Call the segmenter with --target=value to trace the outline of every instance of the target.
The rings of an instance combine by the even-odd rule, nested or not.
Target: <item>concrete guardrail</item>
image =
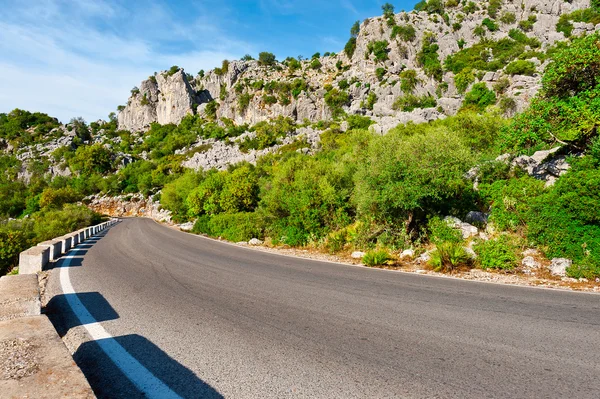
[[[40,272],[52,261],[55,261],[65,254],[72,248],[117,223],[118,219],[112,219],[106,222],[79,230],[51,240],[45,241],[20,253],[19,260],[19,274],[32,274]]]

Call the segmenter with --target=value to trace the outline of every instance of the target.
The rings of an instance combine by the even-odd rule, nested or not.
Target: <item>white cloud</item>
[[[0,21],[0,52],[3,56],[0,65],[0,112],[7,112],[17,107],[33,111],[45,112],[64,121],[76,116],[82,116],[89,121],[104,118],[127,100],[130,89],[155,71],[167,69],[172,65],[179,65],[195,75],[200,69],[209,70],[226,58],[232,59],[254,50],[251,44],[224,35],[218,25],[208,23],[210,17],[207,13],[188,26],[178,22],[160,3],[155,3],[144,17],[144,29],[124,25],[124,21],[135,16],[109,1],[78,0],[73,2],[54,0],[42,0],[33,4],[16,3],[4,11],[11,16]],[[111,29],[112,25],[119,27],[123,26],[129,30]],[[171,40],[163,42],[160,38]]]

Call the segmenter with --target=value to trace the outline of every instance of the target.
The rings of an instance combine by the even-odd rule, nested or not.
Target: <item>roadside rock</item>
[[[262,245],[263,243],[263,241],[256,238],[253,238],[248,241],[248,243],[249,245],[254,246]]]
[[[407,249],[402,252],[399,257],[401,258],[399,259],[408,258],[413,258],[415,254],[414,250],[410,249]]]
[[[561,276],[566,276],[566,269],[572,265],[572,260],[564,258],[554,258],[551,260],[551,264],[549,267],[550,272],[554,275]]]
[[[478,228],[468,223],[463,222],[459,219],[455,217],[448,216],[443,219],[449,226],[454,228],[460,230],[464,239],[478,235],[479,231]]]
[[[365,252],[357,251],[356,251],[351,254],[351,258],[356,259],[362,259],[366,254]]]

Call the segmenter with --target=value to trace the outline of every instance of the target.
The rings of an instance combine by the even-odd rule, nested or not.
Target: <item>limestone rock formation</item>
[[[535,51],[543,51],[556,42],[565,39],[564,34],[555,29],[561,15],[591,6],[589,0],[551,0],[543,3],[538,0],[525,0],[518,2],[504,1],[496,12],[495,29],[486,28],[485,21],[489,18],[488,1],[475,1],[475,7],[467,10],[467,2],[446,7],[444,15],[413,11],[395,14],[391,20],[384,16],[367,19],[361,24],[354,53],[350,59],[344,51],[311,60],[302,60],[299,68],[291,68],[286,62],[265,66],[256,61],[230,61],[202,76],[190,77],[182,69],[158,73],[142,83],[118,116],[119,128],[139,131],[147,128],[151,122],[178,123],[187,114],[194,113],[215,119],[228,118],[238,125],[255,123],[280,116],[290,117],[297,122],[327,120],[332,118],[333,110],[326,100],[326,93],[334,87],[348,95],[340,106],[345,113],[366,115],[375,121],[374,130],[383,134],[399,123],[429,121],[455,114],[462,105],[465,90],[457,90],[454,73],[446,69],[437,78],[426,70],[420,54],[424,43],[435,44],[437,56],[442,66],[448,57],[482,42],[483,37],[489,42],[506,39],[513,30],[539,42],[539,50],[525,45],[525,51],[531,51],[535,73],[531,76],[507,73],[504,65],[493,71],[479,71],[475,80],[468,85],[483,82],[490,89],[500,82],[504,84],[501,94],[506,100],[508,115],[522,111],[540,89],[540,77],[546,64],[534,57]],[[435,105],[408,111],[395,106],[396,99],[407,95],[433,98]],[[573,35],[591,33],[600,27],[584,23],[573,23]],[[409,90],[401,84],[403,71],[414,70],[414,85]],[[378,57],[373,46],[383,42],[383,50]],[[409,29],[409,34],[398,34],[398,28]],[[501,15],[512,15],[513,18],[501,19]]]

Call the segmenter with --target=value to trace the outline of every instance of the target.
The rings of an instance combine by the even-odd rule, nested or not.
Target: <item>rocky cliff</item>
[[[564,33],[556,30],[561,15],[591,6],[589,0],[552,0],[545,2],[537,0],[507,1],[492,0],[472,2],[447,1],[444,9],[406,12],[367,19],[361,23],[354,50],[300,61],[299,65],[290,60],[262,66],[257,60],[224,62],[223,67],[195,77],[185,74],[182,69],[158,73],[141,83],[138,91],[134,91],[126,106],[118,115],[119,128],[138,131],[147,129],[150,123],[178,123],[186,114],[197,114],[217,119],[228,118],[239,124],[252,124],[279,116],[289,117],[298,122],[327,120],[332,118],[337,106],[346,113],[366,115],[375,120],[374,130],[384,132],[399,123],[410,121],[420,122],[432,120],[456,113],[462,104],[465,94],[473,84],[483,82],[490,88],[502,80],[502,96],[510,99],[507,114],[522,110],[539,89],[539,77],[545,66],[543,53],[556,42],[565,39]],[[467,81],[467,86],[457,88],[456,74],[445,65],[446,60],[459,52],[481,47],[480,56],[486,63],[486,69],[472,65],[474,79]],[[516,59],[499,59],[498,41],[504,46],[524,44],[520,58],[534,67],[529,72],[507,71],[508,63]],[[432,98],[426,106],[404,107],[398,105],[398,99],[409,94],[413,99]],[[592,32],[598,28],[594,25],[574,22],[572,36]],[[326,97],[333,87],[342,93],[342,99],[333,105]]]

